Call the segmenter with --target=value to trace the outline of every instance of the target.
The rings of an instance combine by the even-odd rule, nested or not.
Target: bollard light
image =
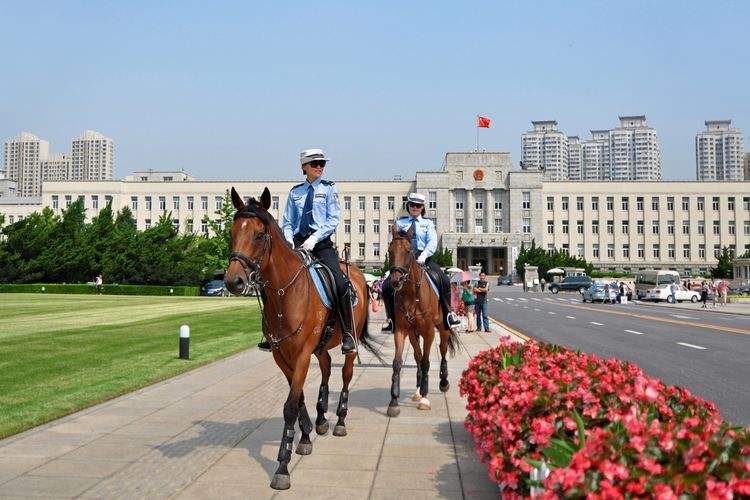
[[[173,294],[173,288],[170,288],[170,294]]]
[[[45,288],[46,287],[42,286],[41,291],[44,292],[45,292]]]
[[[181,325],[180,330],[179,357],[181,359],[188,360],[189,358],[190,327],[187,325]]]

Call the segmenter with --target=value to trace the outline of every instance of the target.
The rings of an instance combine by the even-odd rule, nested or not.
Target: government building
[[[510,274],[522,244],[529,245],[533,241],[550,251],[557,249],[580,256],[604,271],[632,271],[657,268],[677,270],[687,276],[706,272],[716,264],[721,247],[728,247],[738,256],[750,250],[750,182],[581,181],[546,181],[542,171],[513,169],[509,152],[447,152],[441,169],[418,171],[412,181],[337,181],[342,211],[342,219],[334,238],[340,252],[348,247],[353,261],[364,267],[381,266],[387,252],[390,226],[403,213],[407,194],[415,190],[427,196],[426,216],[435,221],[442,248],[452,249],[456,266],[464,268],[471,264],[481,264],[489,274]],[[115,211],[127,206],[133,211],[139,230],[147,229],[166,213],[182,232],[209,233],[204,215],[214,219],[228,189],[234,186],[243,197],[258,196],[267,185],[272,194],[272,214],[280,220],[290,188],[303,180],[277,181],[200,181],[185,172],[148,172],[137,172],[123,180],[44,181],[40,197],[0,196],[0,213],[5,214],[5,224],[15,222],[48,205],[59,215],[74,199],[83,198],[89,219],[110,202]]]

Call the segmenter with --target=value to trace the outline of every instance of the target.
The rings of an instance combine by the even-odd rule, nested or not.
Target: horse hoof
[[[449,390],[450,386],[449,382],[447,380],[443,383],[441,380],[439,387],[440,391],[442,392],[446,392]]]
[[[421,394],[420,393],[418,389],[412,396],[411,399],[412,401],[417,402],[421,400],[422,398]]]
[[[326,422],[325,423],[318,425],[316,425],[316,433],[319,435],[324,435],[328,432],[329,428],[329,424],[330,423]]]
[[[285,490],[289,489],[291,485],[290,482],[290,476],[282,474],[275,474],[270,485],[271,488],[277,490]]]
[[[313,447],[312,443],[302,443],[301,441],[298,445],[296,449],[296,453],[299,455],[310,455],[312,452]]]
[[[431,406],[429,400],[426,398],[422,398],[419,403],[418,405],[418,409],[421,410],[431,410]]]
[[[343,425],[336,425],[334,428],[333,435],[338,437],[342,437],[347,435],[346,427]]]
[[[390,417],[398,417],[400,413],[400,407],[396,406],[389,406],[387,410],[387,415]]]

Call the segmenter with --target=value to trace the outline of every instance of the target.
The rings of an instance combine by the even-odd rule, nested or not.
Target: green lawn
[[[1,294],[0,299],[0,438],[7,436],[172,376],[256,345],[260,337],[260,317],[256,301],[239,298],[108,296]],[[187,323],[191,329],[190,361],[178,360],[179,326]]]

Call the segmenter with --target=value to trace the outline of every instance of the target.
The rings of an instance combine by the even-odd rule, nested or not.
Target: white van
[[[668,270],[644,270],[635,273],[635,279],[636,297],[642,300],[646,295],[647,291],[659,286],[668,285],[672,283],[680,284],[680,277],[678,271]]]

